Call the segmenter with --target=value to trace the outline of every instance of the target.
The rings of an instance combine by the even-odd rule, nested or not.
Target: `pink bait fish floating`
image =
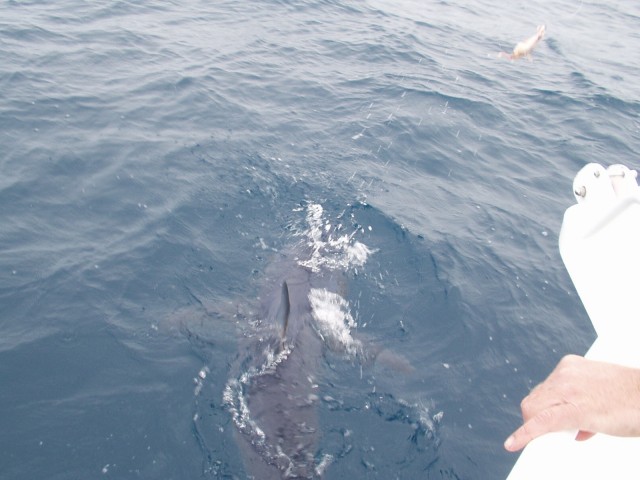
[[[525,57],[531,60],[531,54],[534,48],[544,36],[546,30],[544,25],[537,26],[537,33],[524,41],[517,43],[512,53],[501,52],[497,56],[501,58],[506,58],[510,60],[516,60]]]

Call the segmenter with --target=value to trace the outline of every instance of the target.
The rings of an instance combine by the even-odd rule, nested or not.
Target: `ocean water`
[[[640,33],[640,7],[631,2],[466,2],[402,0],[157,2],[13,1],[0,2],[0,477],[9,479],[144,478],[247,478],[254,473],[226,389],[253,368],[248,353],[267,322],[262,305],[286,257],[290,266],[337,274],[340,282],[323,290],[332,299],[323,309],[312,303],[313,316],[337,322],[314,325],[323,349],[310,353],[316,390],[317,444],[310,452],[324,478],[504,479],[517,457],[502,450],[502,441],[519,423],[519,401],[567,353],[584,353],[595,336],[560,258],[557,245],[563,211],[574,202],[570,182],[585,163],[638,165],[640,146]],[[534,33],[538,24],[546,24],[547,34],[529,61],[508,62],[495,55]],[[382,355],[358,355],[349,345]]]

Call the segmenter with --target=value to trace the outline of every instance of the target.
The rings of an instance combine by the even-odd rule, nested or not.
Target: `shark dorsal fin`
[[[284,341],[287,331],[288,323],[289,322],[290,308],[289,289],[286,281],[283,281],[281,295],[280,303],[276,317],[278,322],[282,327],[281,336]]]

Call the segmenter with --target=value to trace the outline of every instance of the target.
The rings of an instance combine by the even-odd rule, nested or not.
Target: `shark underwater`
[[[331,462],[330,455],[321,455],[318,451],[321,434],[318,416],[318,404],[321,400],[316,376],[322,366],[324,347],[340,351],[353,358],[363,356],[362,343],[350,335],[355,322],[349,311],[349,304],[343,297],[347,272],[364,264],[372,251],[349,235],[341,235],[322,222],[322,206],[312,204],[307,207],[308,228],[303,237],[303,255],[277,253],[278,259],[265,273],[266,293],[261,296],[259,317],[239,356],[238,364],[224,390],[223,401],[232,416],[236,440],[242,453],[248,477],[259,479],[308,479],[321,478],[324,470]]]

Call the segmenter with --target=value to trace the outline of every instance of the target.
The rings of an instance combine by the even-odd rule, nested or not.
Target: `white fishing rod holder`
[[[574,178],[573,189],[577,202],[565,212],[559,243],[562,258],[598,336],[597,344],[606,344],[605,351],[600,351],[605,345],[596,345],[591,355],[600,359],[640,366],[640,318],[638,304],[640,297],[640,188],[637,183],[637,172],[622,165],[613,165],[605,169],[600,164],[591,163],[582,168]]]

